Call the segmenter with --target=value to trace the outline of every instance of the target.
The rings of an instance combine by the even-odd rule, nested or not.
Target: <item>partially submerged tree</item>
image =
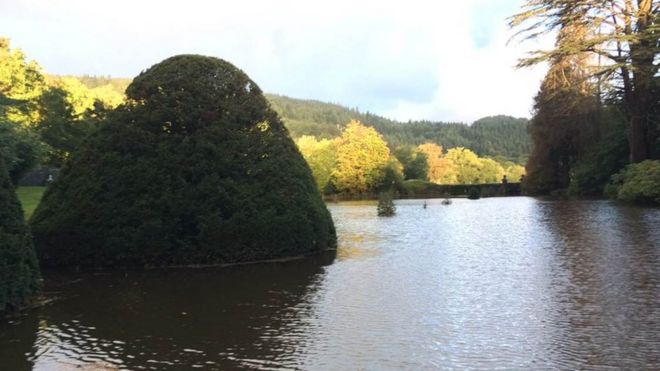
[[[39,290],[40,284],[40,274],[31,235],[25,223],[22,209],[15,192],[14,187],[10,180],[3,158],[0,152],[0,313],[14,311],[24,307]]]
[[[391,191],[386,191],[380,193],[378,198],[377,211],[378,216],[394,216],[396,212],[396,208],[393,201],[393,195]]]
[[[320,196],[309,168],[277,115],[270,107],[259,88],[246,74],[227,62],[213,57],[182,55],[164,60],[139,75],[127,89],[127,101],[105,119],[103,123],[68,160],[57,179],[46,192],[32,219],[36,245],[43,265],[74,267],[158,266],[227,263],[286,257],[316,252],[336,246],[336,236],[331,217]]]
[[[527,38],[534,38],[544,33],[560,28],[580,26],[587,30],[582,38],[572,38],[569,42],[557,43],[553,50],[535,52],[529,57],[521,60],[520,66],[530,66],[541,62],[585,54],[606,58],[604,62],[593,66],[592,75],[608,80],[619,90],[627,117],[627,132],[630,156],[630,161],[634,163],[660,156],[658,152],[660,131],[658,115],[659,104],[658,75],[660,48],[660,4],[656,0],[527,0],[523,11],[512,18],[510,24],[515,27],[520,27],[518,35]]]

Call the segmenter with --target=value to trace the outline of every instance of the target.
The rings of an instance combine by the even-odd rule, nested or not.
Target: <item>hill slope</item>
[[[392,148],[402,145],[417,145],[430,141],[440,144],[446,149],[461,146],[471,149],[481,156],[498,156],[523,164],[531,150],[531,141],[527,131],[528,119],[500,115],[481,118],[472,124],[422,121],[399,122],[369,113],[335,104],[311,100],[298,99],[272,94],[266,94],[267,99],[282,118],[292,137],[297,138],[303,135],[312,135],[318,138],[331,138],[339,136],[342,130],[350,120],[356,119],[374,128],[383,135]],[[131,80],[106,77],[85,75],[77,78],[90,89],[103,85],[109,85],[114,89],[122,93]]]
[[[482,156],[499,156],[523,163],[531,150],[531,142],[527,129],[528,123],[527,119],[501,115],[481,118],[472,124],[423,121],[412,121],[404,123],[334,104],[310,100],[302,100],[278,95],[266,94],[274,109],[283,117],[287,127],[294,138],[304,135],[311,135],[323,138],[330,138],[338,136],[345,125],[352,119],[356,119],[375,128],[381,133],[392,147],[403,145],[417,145],[429,141],[435,142],[446,148],[462,146],[471,149]]]

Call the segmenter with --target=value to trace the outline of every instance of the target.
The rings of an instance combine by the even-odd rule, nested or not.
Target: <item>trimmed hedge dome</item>
[[[243,72],[227,62],[213,57],[182,55],[164,60],[140,74],[127,89],[127,102],[109,115],[103,124],[68,161],[55,181],[46,192],[31,221],[38,256],[43,266],[102,268],[232,263],[303,255],[335,247],[336,236],[331,217],[316,187],[309,168],[277,115],[271,108],[258,86]]]
[[[10,180],[7,169],[0,155],[0,313],[7,312],[12,312],[27,305],[30,299],[39,291],[40,281],[40,276],[32,238],[25,223],[22,209],[15,192],[14,187]]]

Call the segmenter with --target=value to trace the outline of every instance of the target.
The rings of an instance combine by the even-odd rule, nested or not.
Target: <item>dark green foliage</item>
[[[86,121],[78,120],[74,115],[72,106],[67,100],[67,92],[60,88],[53,87],[45,91],[41,96],[39,100],[39,109],[40,119],[35,129],[43,143],[48,144],[48,163],[60,167],[72,152],[79,148],[84,138],[91,132],[92,126]]]
[[[480,188],[476,187],[471,187],[468,192],[468,199],[475,200],[481,198],[481,192]]]
[[[42,156],[43,146],[35,136],[27,130],[9,121],[6,116],[7,112],[9,108],[19,108],[23,106],[25,102],[8,98],[0,93],[0,154],[4,159],[9,175],[13,183],[17,184],[18,180],[28,171],[37,165]]]
[[[379,194],[377,209],[378,216],[393,216],[396,212],[396,208],[393,201],[393,196],[392,192],[383,192]]]
[[[415,147],[409,146],[400,146],[394,152],[395,156],[403,166],[403,175],[406,180],[413,179],[417,179],[426,180],[428,175],[428,166],[426,154],[420,151],[417,151]]]
[[[23,218],[23,212],[15,192],[14,187],[10,180],[1,153],[0,156],[0,313],[15,311],[25,306],[33,295],[39,291],[40,278],[38,265],[31,236]]]
[[[618,200],[630,203],[653,205],[660,205],[660,160],[647,160],[639,163],[629,165],[622,171],[612,176],[611,182],[607,185],[606,190],[607,195]]]
[[[416,146],[430,141],[440,144],[443,148],[464,147],[471,149],[481,156],[500,156],[518,163],[524,163],[531,150],[531,141],[527,131],[528,120],[506,116],[495,116],[482,118],[469,126],[462,123],[451,123],[424,121],[414,121],[403,123],[338,105],[311,100],[303,100],[270,94],[266,96],[282,117],[294,138],[304,135],[312,135],[318,138],[333,138],[339,136],[343,127],[350,121],[354,119],[374,128],[384,136],[389,145],[393,148],[401,146]]]
[[[285,257],[312,253],[336,246],[336,235],[330,215],[317,190],[310,171],[277,115],[270,107],[259,88],[244,73],[225,61],[210,57],[183,55],[167,59],[139,75],[127,89],[128,100],[107,118],[65,165],[57,179],[46,192],[31,221],[40,258],[45,266],[129,267],[227,263]]]
[[[404,190],[403,183],[403,175],[397,167],[397,164],[391,160],[384,168],[384,176],[380,183],[374,188],[378,192],[400,192]]]
[[[403,189],[400,193],[406,197],[413,197],[436,198],[441,197],[445,198],[451,196],[469,196],[471,192],[481,197],[502,196],[516,196],[521,194],[521,183],[509,183],[505,188],[501,183],[489,184],[470,185],[464,184],[457,184],[443,185],[417,180],[407,180],[403,182]]]
[[[44,146],[34,134],[16,125],[0,119],[0,154],[4,157],[10,178],[15,185],[24,174],[36,166],[42,157],[44,150]]]
[[[600,131],[603,132],[603,138],[599,140],[595,138],[595,143],[589,147],[584,157],[579,160],[572,168],[572,173],[569,188],[569,193],[573,195],[582,196],[594,196],[598,197],[603,195],[604,187],[609,181],[612,175],[623,169],[628,162],[628,145],[626,137],[624,124],[622,120],[617,120],[614,115],[613,110],[605,110],[606,114],[603,118]]]

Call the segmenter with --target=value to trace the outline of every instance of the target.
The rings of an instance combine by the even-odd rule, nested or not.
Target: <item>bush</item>
[[[308,167],[278,116],[270,107],[259,88],[246,74],[227,62],[213,57],[184,55],[173,57],[153,66],[135,78],[126,91],[128,100],[108,116],[66,163],[55,182],[49,187],[31,220],[38,253],[43,265],[67,267],[127,267],[214,264],[259,260],[307,254],[336,246],[336,236],[331,217],[321,198]]]
[[[479,187],[470,187],[468,193],[468,197],[466,198],[473,200],[480,199],[481,197],[481,191]]]
[[[612,176],[611,181],[606,188],[606,194],[612,198],[626,202],[640,204],[653,204],[660,205],[660,160],[647,160],[639,163],[629,165],[622,171]]]
[[[12,123],[5,121],[0,121],[0,153],[3,157],[10,177],[14,185],[29,171],[37,165],[42,157],[44,152],[44,145],[40,143],[36,136]]]
[[[396,210],[395,206],[393,202],[393,196],[391,192],[383,192],[379,194],[377,210],[378,216],[391,216],[395,215]]]
[[[605,187],[608,183],[612,175],[624,168],[628,161],[628,143],[626,137],[624,123],[619,120],[614,120],[614,122],[609,123],[602,128],[606,132],[603,138],[590,147],[586,152],[585,156],[576,162],[571,170],[571,177],[568,190],[569,194],[577,196],[602,196]]]
[[[31,297],[39,291],[40,276],[37,261],[31,236],[23,218],[23,212],[8,174],[2,155],[0,153],[0,313],[14,311],[26,305]]]

